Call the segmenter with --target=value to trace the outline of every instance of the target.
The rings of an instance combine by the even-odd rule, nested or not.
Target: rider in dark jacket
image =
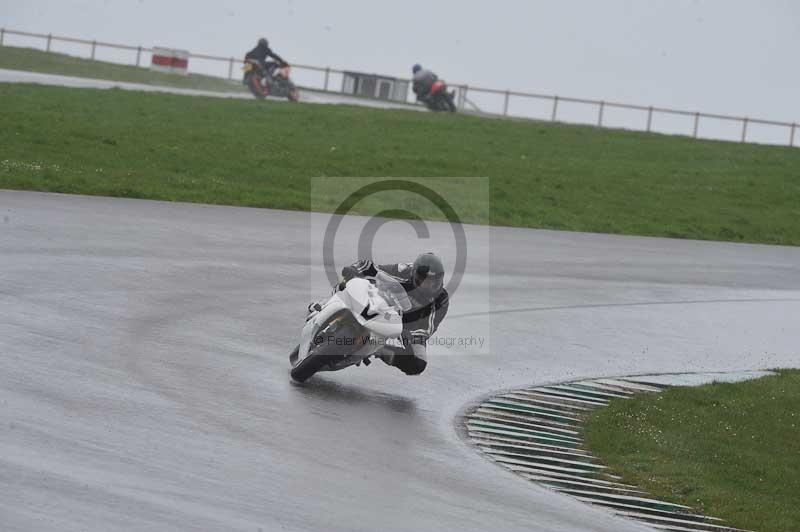
[[[270,72],[273,66],[288,66],[288,63],[271,49],[266,38],[260,38],[256,46],[245,55],[245,60],[249,59],[256,60],[266,72]],[[273,58],[278,62],[268,62],[267,60],[268,56]]]
[[[408,293],[413,308],[403,314],[402,348],[384,347],[378,357],[388,364],[397,367],[408,375],[416,375],[422,373],[427,365],[426,345],[428,340],[438,328],[447,313],[449,305],[449,294],[443,286],[444,268],[440,259],[434,253],[423,253],[412,263],[377,265],[368,259],[362,259],[342,269],[343,283],[355,277],[375,277],[379,270],[388,274],[397,280]]]
[[[413,77],[413,91],[419,101],[427,101],[434,83],[438,80],[438,76],[430,70],[424,69],[421,65],[417,64],[412,67]]]

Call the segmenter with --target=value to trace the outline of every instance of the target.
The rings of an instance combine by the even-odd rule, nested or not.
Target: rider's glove
[[[342,270],[341,275],[342,273],[342,279],[346,282],[354,278],[359,276],[359,272],[354,266],[350,265],[351,266],[345,266]]]
[[[337,289],[340,291],[345,289],[346,283],[350,280],[354,278],[359,277],[359,271],[354,266],[350,265],[344,267],[341,273],[342,279],[337,285]]]

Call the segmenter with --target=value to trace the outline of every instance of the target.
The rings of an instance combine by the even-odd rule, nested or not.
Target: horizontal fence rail
[[[684,117],[690,120],[685,133],[677,133],[696,138],[700,136],[701,119],[736,123],[736,139],[741,142],[755,142],[748,134],[748,126],[755,125],[784,129],[786,141],[771,143],[795,146],[797,123],[683,110],[599,100],[480,87],[451,83],[451,87],[457,91],[457,104],[460,110],[483,115],[543,121],[579,123],[594,125],[601,127],[621,127],[609,125],[608,111],[613,109],[643,113],[642,127],[628,127],[635,122],[630,117],[625,128],[649,132],[665,132],[654,127],[654,120],[660,116]],[[44,51],[51,52],[55,41],[89,46],[89,58],[95,60],[98,47],[135,52],[135,66],[142,67],[142,54],[152,54],[152,48],[45,34],[34,33],[0,28],[0,46],[9,46],[7,36],[27,37],[44,40]],[[296,75],[300,70],[305,80],[300,84],[307,89],[369,98],[365,96],[343,93],[341,89],[334,88],[334,77],[341,79],[345,74],[345,70],[293,63],[292,68]],[[241,64],[241,59],[206,54],[190,53],[189,58],[220,63],[225,75],[218,73],[207,74],[225,79],[232,80],[235,66]],[[591,118],[567,120],[562,118],[565,108],[565,104],[594,107]],[[548,107],[533,113],[515,112],[511,107],[537,102],[547,102]],[[413,94],[408,90],[404,101],[409,104],[416,103]],[[487,96],[498,100],[478,103],[479,99],[486,100]],[[394,78],[401,82],[412,84],[410,79]],[[726,131],[730,141],[732,134]]]

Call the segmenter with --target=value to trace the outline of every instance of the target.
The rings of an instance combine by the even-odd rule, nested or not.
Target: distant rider
[[[413,75],[413,89],[418,101],[427,102],[433,85],[438,79],[437,75],[428,69],[424,69],[421,65],[415,64],[412,69]]]
[[[273,69],[279,66],[289,66],[287,62],[270,48],[267,38],[260,38],[257,43],[256,47],[249,51],[245,56],[245,60],[251,59],[257,61],[264,70],[267,73],[271,75]],[[277,62],[267,61],[268,57],[274,58]]]
[[[375,277],[379,270],[391,276],[401,284],[409,296],[412,306],[411,310],[403,313],[402,347],[384,346],[377,356],[389,365],[397,367],[407,375],[417,375],[423,372],[427,365],[426,341],[434,334],[447,313],[449,305],[449,294],[443,286],[444,268],[442,261],[434,253],[425,253],[418,256],[413,263],[377,265],[368,259],[360,260],[342,270],[343,284],[355,277]]]

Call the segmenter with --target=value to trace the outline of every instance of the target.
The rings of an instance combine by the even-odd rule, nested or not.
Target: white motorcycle
[[[348,281],[344,289],[336,292],[326,301],[318,304],[310,311],[301,333],[300,342],[290,356],[291,376],[295,381],[304,382],[318,371],[337,371],[353,365],[370,364],[369,359],[385,346],[402,346],[402,315],[411,309],[411,303],[405,290],[399,282],[384,272],[380,272],[373,279],[355,278]]]

